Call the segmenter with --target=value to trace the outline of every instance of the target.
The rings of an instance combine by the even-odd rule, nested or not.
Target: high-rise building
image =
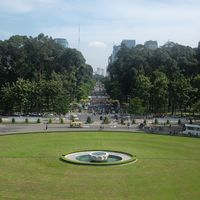
[[[121,47],[120,45],[115,45],[114,44],[113,49],[111,56],[109,56],[108,61],[109,64],[114,62],[115,60],[116,62],[117,57],[117,53],[118,53]]]
[[[158,48],[158,44],[157,41],[156,41],[148,40],[150,41],[146,41],[144,44],[144,45],[146,48],[154,50]]]
[[[69,47],[69,44],[67,40],[63,38],[55,38],[54,40],[56,43],[61,45],[62,47],[67,48]]]
[[[128,48],[134,48],[136,45],[136,41],[134,40],[122,40],[121,45],[121,46],[124,45]]]
[[[98,75],[104,76],[104,70],[105,69],[101,68],[98,67],[96,72],[94,73]]]
[[[114,62],[115,60],[116,62],[117,56],[117,55],[120,49],[123,45],[127,47],[128,48],[134,48],[136,45],[136,41],[134,40],[122,40],[121,45],[115,45],[113,46],[113,50],[111,55],[108,59],[108,62],[109,64]]]
[[[113,63],[117,58],[117,54],[119,51],[121,47],[119,44],[118,46],[116,45],[113,46],[113,51],[111,57]]]

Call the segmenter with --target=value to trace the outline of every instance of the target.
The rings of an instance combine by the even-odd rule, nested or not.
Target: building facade
[[[158,48],[158,44],[157,41],[156,41],[148,40],[150,41],[146,41],[144,44],[144,45],[146,48],[154,50]]]
[[[99,75],[104,76],[104,69],[103,68],[99,68],[99,66],[95,72],[95,74]]]
[[[122,46],[126,46],[128,48],[134,48],[136,45],[136,41],[134,40],[122,40],[121,45],[115,45],[113,46],[113,50],[111,55],[108,59],[108,64],[110,64],[117,60],[117,55],[119,51]]]
[[[134,40],[122,40],[121,45],[122,46],[123,45],[127,47],[128,48],[134,48],[136,45],[136,41]]]

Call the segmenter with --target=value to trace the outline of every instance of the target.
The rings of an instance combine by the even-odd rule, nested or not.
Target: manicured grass
[[[3,136],[0,137],[0,199],[39,200],[44,200],[48,199],[57,200],[132,200],[193,200],[200,199],[200,139],[195,138],[153,135],[139,133],[111,132],[88,132],[71,133],[67,133],[51,133],[31,134]],[[103,149],[127,152],[137,156],[138,162],[120,166],[85,166],[69,164],[60,160],[60,156],[69,152],[77,151],[87,149]]]

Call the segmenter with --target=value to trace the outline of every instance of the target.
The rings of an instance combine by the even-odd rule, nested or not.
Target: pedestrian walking
[[[46,125],[45,129],[48,130],[48,124],[46,122]]]
[[[130,123],[127,123],[127,128],[130,129]]]

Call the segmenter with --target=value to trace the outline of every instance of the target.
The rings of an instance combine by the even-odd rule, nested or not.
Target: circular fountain
[[[109,157],[109,153],[107,152],[99,151],[95,151],[90,153],[89,154],[91,161],[98,162],[102,162],[107,161],[108,157]]]
[[[75,152],[60,156],[62,157],[60,158],[64,161],[75,164],[88,165],[98,165],[96,166],[103,165],[115,165],[124,164],[138,160],[135,158],[137,157],[128,153],[116,151],[98,150],[94,150],[90,151],[83,151]]]

